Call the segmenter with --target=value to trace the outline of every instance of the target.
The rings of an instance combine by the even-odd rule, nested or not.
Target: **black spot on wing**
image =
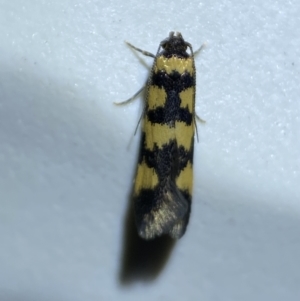
[[[171,127],[174,127],[176,121],[181,121],[187,124],[187,125],[191,125],[193,121],[193,112],[190,112],[188,108],[184,108],[180,107],[181,101],[179,93],[191,87],[195,87],[195,77],[190,74],[191,73],[185,72],[182,74],[174,70],[171,74],[168,74],[164,71],[160,71],[156,73],[153,73],[150,82],[151,85],[154,85],[164,89],[167,95],[165,105],[157,108],[153,110],[145,110],[149,121],[153,123],[163,124],[167,124]],[[191,102],[195,101],[191,98]]]
[[[154,85],[165,89],[166,93],[174,91],[174,92],[179,93],[190,87],[195,86],[195,77],[189,73],[185,72],[181,74],[177,71],[173,71],[173,72],[169,74],[164,71],[158,71],[157,73],[153,73],[150,82],[151,85]]]

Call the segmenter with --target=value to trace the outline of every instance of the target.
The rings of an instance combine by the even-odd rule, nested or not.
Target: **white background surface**
[[[299,83],[300,61],[300,1],[151,1],[34,1],[0,0],[0,7],[0,242],[0,299],[6,301],[53,300],[300,300],[300,120]],[[141,102],[137,101],[125,107],[115,107],[112,102],[125,100],[142,86],[147,76],[147,70],[124,44],[125,39],[139,47],[155,53],[160,41],[168,36],[170,30],[180,31],[196,50],[205,41],[208,47],[196,58],[197,72],[197,112],[207,123],[198,127],[200,141],[195,147],[195,189],[191,220],[186,234],[175,247],[169,261],[156,281],[150,283],[136,282],[129,286],[121,286],[118,280],[122,245],[123,221],[135,166],[139,140],[137,136],[127,149],[141,111]],[[142,59],[151,67],[151,58]]]

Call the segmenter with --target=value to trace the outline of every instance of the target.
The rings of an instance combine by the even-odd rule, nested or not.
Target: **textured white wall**
[[[0,294],[1,300],[146,300],[300,300],[299,256],[300,252],[300,87],[299,83],[300,65],[300,1],[287,1],[177,1],[67,1],[1,0],[0,5],[0,252]],[[168,36],[170,30],[181,31],[185,39],[197,48],[205,41],[208,47],[197,57],[197,113],[208,122],[198,127],[200,141],[195,148],[195,188],[193,210],[187,233],[178,243],[160,276],[148,285],[138,282],[123,288],[118,281],[122,248],[123,221],[138,149],[139,138],[135,136],[127,149],[142,108],[139,101],[124,107],[115,107],[112,102],[125,100],[142,86],[147,76],[147,70],[123,43],[125,39],[146,50],[155,52],[160,41]],[[142,58],[150,66],[151,58]]]

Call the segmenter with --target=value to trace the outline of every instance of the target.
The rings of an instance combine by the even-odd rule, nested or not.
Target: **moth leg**
[[[206,121],[202,119],[196,114],[196,118],[194,122],[195,126],[196,135],[198,144],[199,142],[199,138],[198,134],[197,121],[203,123],[201,124],[205,124],[206,122]]]
[[[196,121],[201,122],[199,123],[205,124],[206,122],[206,121],[196,114],[195,124],[196,135],[197,137],[197,142],[199,142],[199,138],[198,133],[197,123]],[[206,46],[206,43],[203,43],[200,48],[196,50],[193,54],[194,57],[200,53]]]
[[[206,122],[206,121],[196,114],[196,117],[197,121],[203,124],[207,123]]]
[[[204,43],[203,43],[199,49],[198,49],[194,52],[194,56],[198,55],[206,46],[208,44]]]
[[[142,119],[145,114],[145,108],[144,108],[142,113],[140,117],[134,132],[134,135],[136,135],[139,125],[140,124]]]
[[[126,100],[121,102],[114,102],[115,105],[124,105],[128,104],[134,100],[135,100],[138,95],[145,89],[146,85],[145,85],[137,91],[133,96]]]
[[[143,55],[148,56],[154,58],[155,58],[155,54],[154,56],[153,54],[149,52],[136,47],[130,43],[129,42],[125,41],[126,44],[135,50],[141,52]]]

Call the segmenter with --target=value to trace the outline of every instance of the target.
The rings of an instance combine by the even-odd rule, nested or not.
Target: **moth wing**
[[[152,239],[163,234],[170,234],[174,238],[180,238],[184,234],[187,223],[186,221],[185,223],[186,217],[189,213],[189,203],[177,187],[173,181],[169,179],[165,186],[161,187],[154,200],[154,205],[150,211],[144,214],[141,218],[137,219],[137,226],[139,235],[145,239]],[[140,200],[135,206],[142,206],[144,200]]]

